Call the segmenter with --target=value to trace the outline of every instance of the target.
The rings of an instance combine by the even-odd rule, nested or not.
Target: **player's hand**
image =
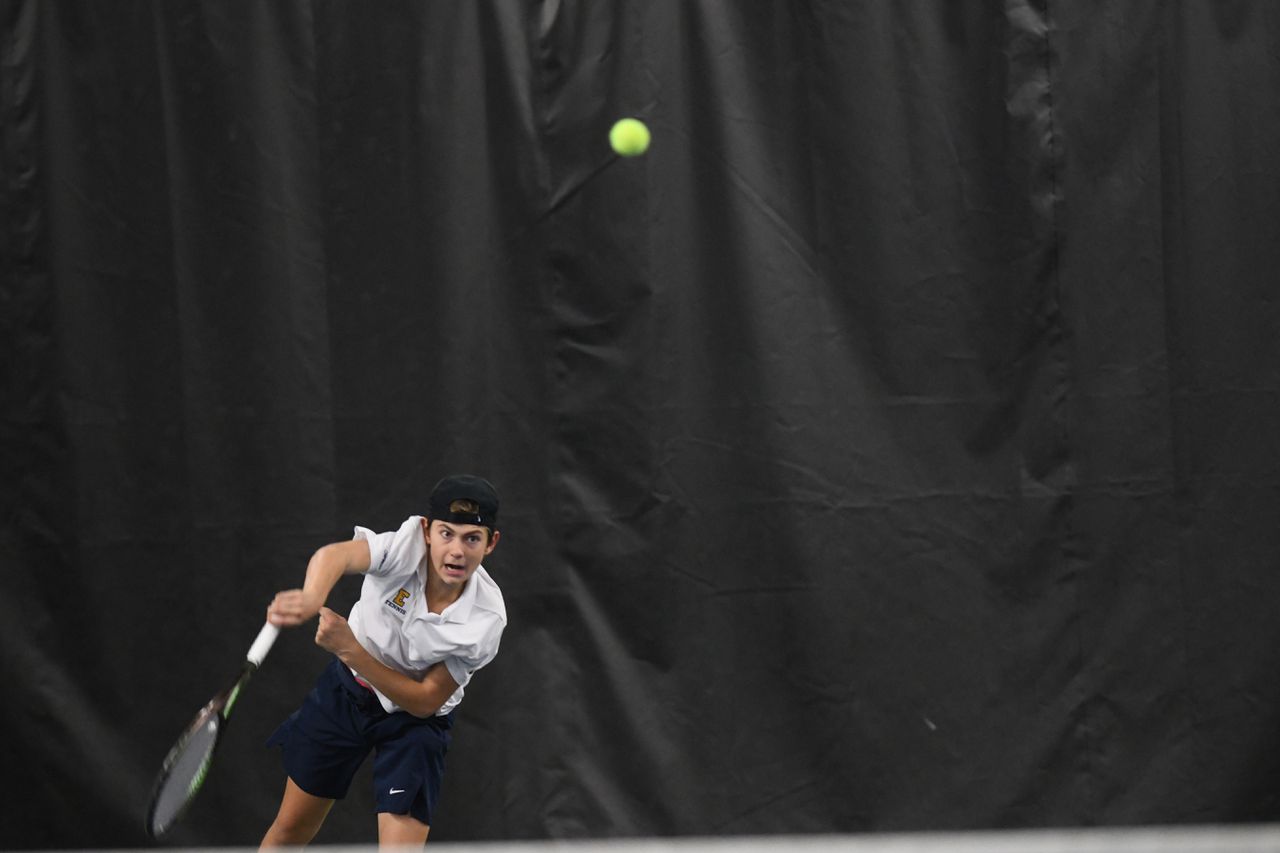
[[[320,607],[319,612],[319,619],[315,639],[317,645],[345,660],[347,655],[354,649],[359,647],[356,639],[347,620],[335,612],[326,607]]]
[[[322,603],[315,600],[301,589],[291,589],[277,593],[267,610],[267,620],[278,626],[295,626],[301,624],[316,615]]]

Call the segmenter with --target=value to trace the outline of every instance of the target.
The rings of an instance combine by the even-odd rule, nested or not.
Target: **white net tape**
[[[1220,827],[1205,826],[1159,828],[989,831],[946,833],[897,833],[854,835],[746,836],[693,838],[568,840],[515,842],[428,843],[425,853],[642,853],[1280,853],[1280,824]],[[316,845],[318,853],[398,853],[393,847]],[[251,848],[183,847],[181,853],[209,850],[219,853],[254,853]],[[423,853],[424,847],[404,848],[403,853]],[[158,848],[135,853],[157,853]],[[131,853],[123,849],[111,853]]]
[[[1280,826],[1255,826],[1247,827],[1203,827],[928,833],[660,839],[511,843],[441,844],[428,848],[438,853],[586,853],[597,850],[612,853],[987,853],[1280,853]]]

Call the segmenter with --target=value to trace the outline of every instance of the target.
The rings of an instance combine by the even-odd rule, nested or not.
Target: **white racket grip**
[[[267,621],[263,627],[246,655],[247,660],[259,667],[279,634],[279,627]]]

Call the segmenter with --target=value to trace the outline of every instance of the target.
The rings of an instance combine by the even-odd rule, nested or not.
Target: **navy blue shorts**
[[[357,682],[345,665],[335,657],[322,673],[301,707],[279,726],[267,741],[267,746],[281,745],[284,770],[300,789],[314,796],[337,800],[345,797],[356,771],[371,750],[374,754],[373,781],[378,812],[410,815],[429,826],[440,791],[446,755],[451,738],[452,714],[421,719],[404,711],[387,714],[372,691]]]

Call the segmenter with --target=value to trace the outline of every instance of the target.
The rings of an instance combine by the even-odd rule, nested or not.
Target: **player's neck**
[[[439,614],[449,606],[458,600],[469,581],[455,587],[450,586],[442,582],[433,572],[428,574],[426,589],[427,608],[429,612]]]

